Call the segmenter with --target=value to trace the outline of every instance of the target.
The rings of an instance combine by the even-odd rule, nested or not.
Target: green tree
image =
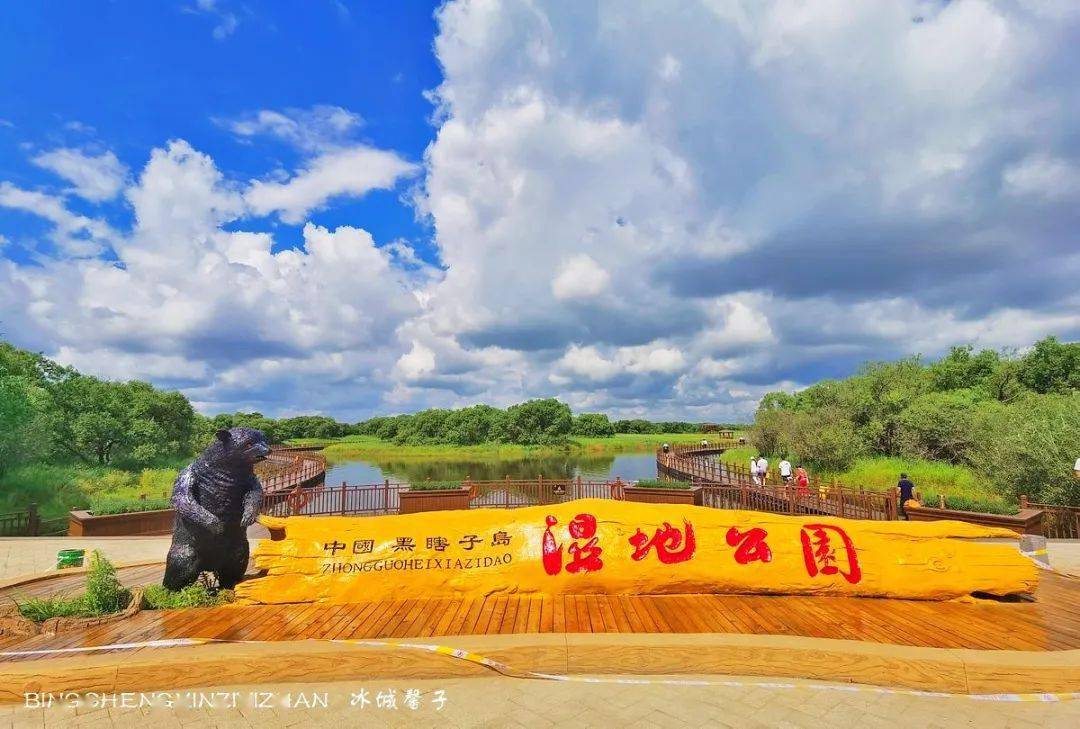
[[[900,415],[900,429],[899,438],[903,455],[913,457],[947,461],[953,463],[970,463],[979,433],[978,428],[981,418],[991,417],[989,410],[998,411],[997,402],[987,400],[976,390],[960,389],[947,392],[927,393],[915,399]]]
[[[1023,358],[1020,379],[1026,387],[1038,393],[1062,393],[1072,390],[1080,389],[1080,343],[1062,343],[1052,336],[1036,342],[1032,350]]]
[[[1026,494],[1032,501],[1075,505],[1080,504],[1080,482],[1074,477],[1072,469],[1080,450],[1080,393],[1074,392],[1063,395],[1026,395],[1000,409],[983,428],[987,436],[980,439],[975,458],[977,468],[1011,498]]]
[[[826,408],[810,413],[800,413],[796,415],[791,427],[790,440],[791,449],[796,453],[799,459],[818,469],[837,472],[846,470],[852,466],[857,459],[867,454],[868,450],[867,444],[860,433],[852,429],[845,412],[835,408]]]
[[[39,417],[34,401],[33,385],[26,377],[15,375],[5,375],[0,369],[0,476],[9,468],[29,461],[42,454],[43,446],[39,423]]]
[[[948,355],[930,366],[929,371],[933,390],[944,391],[977,388],[990,377],[1001,360],[997,352],[985,349],[975,354],[972,345],[953,346]]]
[[[443,442],[462,446],[479,444],[495,440],[499,434],[504,414],[502,410],[486,405],[481,404],[474,406],[452,411],[444,423]]]
[[[508,408],[502,423],[500,440],[511,443],[525,445],[545,445],[565,442],[571,431],[572,423],[572,415],[569,406],[553,398],[528,401]]]
[[[573,423],[571,431],[573,435],[589,437],[609,437],[614,435],[615,431],[614,427],[606,414],[590,413],[584,413],[573,418]]]
[[[791,447],[794,428],[795,415],[792,411],[773,408],[759,410],[749,434],[750,442],[759,452],[772,456],[787,452]]]

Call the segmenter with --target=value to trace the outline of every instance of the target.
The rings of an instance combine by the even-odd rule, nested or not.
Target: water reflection
[[[522,459],[500,459],[469,461],[455,461],[419,459],[384,459],[356,460],[332,463],[328,468],[326,482],[327,486],[336,486],[344,482],[351,484],[367,484],[380,483],[385,479],[396,482],[459,480],[501,480],[508,477],[513,480],[534,479],[540,476],[552,479],[574,478],[580,475],[583,479],[612,480],[619,477],[625,480],[651,479],[656,477],[656,457],[652,452],[600,455],[572,454]]]

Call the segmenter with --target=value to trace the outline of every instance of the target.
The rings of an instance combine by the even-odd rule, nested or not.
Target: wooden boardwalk
[[[251,641],[284,641],[309,639],[367,639],[534,633],[726,633],[817,637],[925,647],[1031,651],[1080,649],[1080,580],[1045,572],[1034,602],[946,602],[826,597],[701,595],[668,596],[572,596],[506,595],[472,599],[421,599],[334,605],[231,606],[209,609],[146,611],[124,621],[53,636],[0,640],[0,652],[95,646],[175,638],[209,638]],[[0,662],[24,659],[20,657],[0,657]]]

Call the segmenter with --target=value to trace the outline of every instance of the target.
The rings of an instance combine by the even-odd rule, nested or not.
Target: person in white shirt
[[[758,459],[754,457],[751,457],[750,462],[750,471],[752,482],[756,485],[760,485],[757,462]]]
[[[1074,466],[1074,475],[1076,478],[1080,478],[1080,458],[1078,458]]]
[[[792,464],[785,457],[779,462],[778,466],[779,472],[782,479],[785,484],[789,483],[792,479]]]
[[[760,456],[757,462],[757,467],[759,479],[762,484],[766,483],[768,476],[768,461],[762,456]]]

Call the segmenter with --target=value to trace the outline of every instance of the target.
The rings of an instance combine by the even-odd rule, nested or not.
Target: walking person
[[[799,495],[809,495],[809,478],[807,472],[800,463],[795,470],[795,479]]]
[[[755,485],[761,485],[758,469],[758,459],[761,456],[755,457],[752,456],[750,460],[750,471],[752,483]]]
[[[898,502],[898,512],[906,521],[908,517],[905,507],[905,503],[914,498],[913,493],[915,486],[906,473],[901,473],[897,486],[899,490]]]
[[[789,485],[793,479],[792,464],[787,459],[786,454],[779,463],[778,468],[779,474],[784,484]]]
[[[763,455],[758,457],[757,466],[758,474],[761,484],[763,485],[767,484],[768,476],[768,462]]]

